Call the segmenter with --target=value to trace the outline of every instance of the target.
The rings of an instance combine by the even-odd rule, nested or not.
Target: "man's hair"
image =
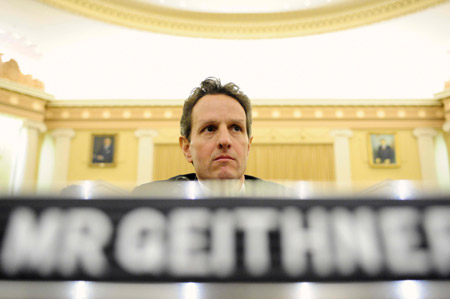
[[[242,92],[238,86],[231,82],[224,85],[221,84],[220,80],[214,77],[208,77],[197,87],[193,90],[188,98],[184,103],[182,116],[180,122],[180,127],[181,135],[190,140],[190,138],[192,127],[192,111],[195,105],[203,96],[221,94],[229,96],[237,100],[244,110],[246,115],[246,128],[248,137],[251,138],[251,128],[252,122],[251,107],[251,103],[248,97]]]

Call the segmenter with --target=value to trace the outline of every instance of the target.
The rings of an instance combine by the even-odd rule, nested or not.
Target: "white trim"
[[[0,88],[19,93],[27,95],[41,99],[49,101],[53,101],[54,100],[54,96],[43,91],[35,88],[24,85],[23,84],[14,82],[4,78],[0,78]]]
[[[435,99],[278,99],[280,100],[272,99],[263,99],[259,100],[252,100],[252,105],[255,106],[440,106],[442,104]]]
[[[442,91],[438,93],[434,94],[434,98],[437,100],[439,100],[445,98],[450,97],[450,89],[449,89]]]
[[[431,98],[429,99],[356,99],[352,100],[346,99],[341,100],[339,99],[251,99],[253,107],[264,106],[441,106],[442,104],[436,99]],[[181,106],[184,104],[184,100],[180,99],[152,100],[140,100],[132,99],[126,100],[122,99],[116,100],[94,100],[55,100],[49,103],[48,107],[118,107],[122,106],[126,107],[139,106]]]
[[[113,107],[122,106],[130,107],[135,106],[182,106],[185,100],[175,100],[171,99],[163,100],[144,100],[128,99],[130,100],[122,99],[115,100],[101,99],[93,99],[91,100],[55,100],[49,103],[47,107],[94,107],[115,106]]]

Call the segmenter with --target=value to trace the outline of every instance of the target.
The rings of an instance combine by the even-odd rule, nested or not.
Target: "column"
[[[67,184],[67,179],[69,166],[70,150],[71,139],[75,136],[75,131],[72,129],[55,129],[51,134],[55,140],[55,160],[52,178],[53,187],[59,190]]]
[[[38,144],[38,138],[39,134],[46,131],[46,126],[41,122],[25,120],[20,131],[20,136],[19,151],[17,154],[14,170],[13,181],[13,189],[12,187],[13,194],[28,193],[34,191],[37,160]]]
[[[149,182],[153,180],[153,171],[154,149],[154,143],[153,139],[158,135],[157,131],[148,129],[140,129],[135,131],[135,135],[139,138],[138,152],[137,183],[138,185]]]
[[[445,122],[442,128],[444,132],[445,131],[446,133],[450,133],[450,121],[446,121],[448,122]]]
[[[421,168],[422,179],[425,183],[433,185],[437,183],[437,177],[436,164],[434,144],[434,138],[437,134],[437,130],[430,128],[416,128],[413,132],[414,136],[417,137],[418,141],[419,156]]]
[[[351,175],[351,162],[350,157],[349,138],[352,137],[353,133],[350,129],[341,129],[339,130],[333,130],[329,133],[334,137],[334,148],[335,166],[335,170],[336,182],[338,186],[345,187],[350,187],[352,182]]]
[[[442,128],[444,132],[442,133],[438,133],[437,137],[435,137],[436,159],[436,165],[437,177],[439,185],[441,190],[445,190],[450,191],[450,158],[449,154],[450,148],[448,148],[445,139],[445,135],[450,134],[450,121],[446,121]]]

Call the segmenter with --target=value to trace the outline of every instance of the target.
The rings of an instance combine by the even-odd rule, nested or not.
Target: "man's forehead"
[[[208,121],[213,119],[217,119],[218,115],[224,115],[228,118],[238,121],[244,120],[245,122],[246,116],[245,110],[239,102],[239,101],[232,97],[226,95],[220,94],[215,95],[207,95],[201,98],[195,105],[192,112],[193,118],[195,118],[199,121]],[[231,108],[232,111],[225,111],[226,108]],[[233,114],[229,116],[229,112],[233,112]]]
[[[213,103],[221,105],[229,104],[233,105],[237,105],[244,109],[239,101],[235,98],[231,96],[224,94],[207,94],[200,98],[197,102],[194,107],[198,106],[201,104],[202,106],[207,105],[211,105],[211,103]]]

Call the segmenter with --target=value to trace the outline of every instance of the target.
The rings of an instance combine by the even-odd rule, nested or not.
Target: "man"
[[[381,139],[380,141],[380,145],[377,150],[375,154],[375,162],[376,164],[380,164],[384,163],[385,164],[395,164],[395,154],[391,146],[387,144],[385,139]]]
[[[99,149],[94,153],[93,162],[94,163],[112,163],[113,161],[113,148],[112,139],[109,137],[104,137],[103,139],[103,143]]]
[[[204,80],[199,87],[195,88],[184,104],[182,117],[180,122],[181,132],[179,143],[186,160],[194,165],[195,173],[188,174],[172,177],[167,181],[198,181],[201,190],[209,190],[219,180],[226,180],[226,188],[233,191],[232,193],[241,194],[245,191],[245,181],[263,181],[244,174],[252,141],[251,128],[252,121],[251,114],[251,104],[249,98],[233,83],[222,85],[220,80],[211,77]],[[133,194],[147,195],[158,181],[139,186],[134,190]]]

